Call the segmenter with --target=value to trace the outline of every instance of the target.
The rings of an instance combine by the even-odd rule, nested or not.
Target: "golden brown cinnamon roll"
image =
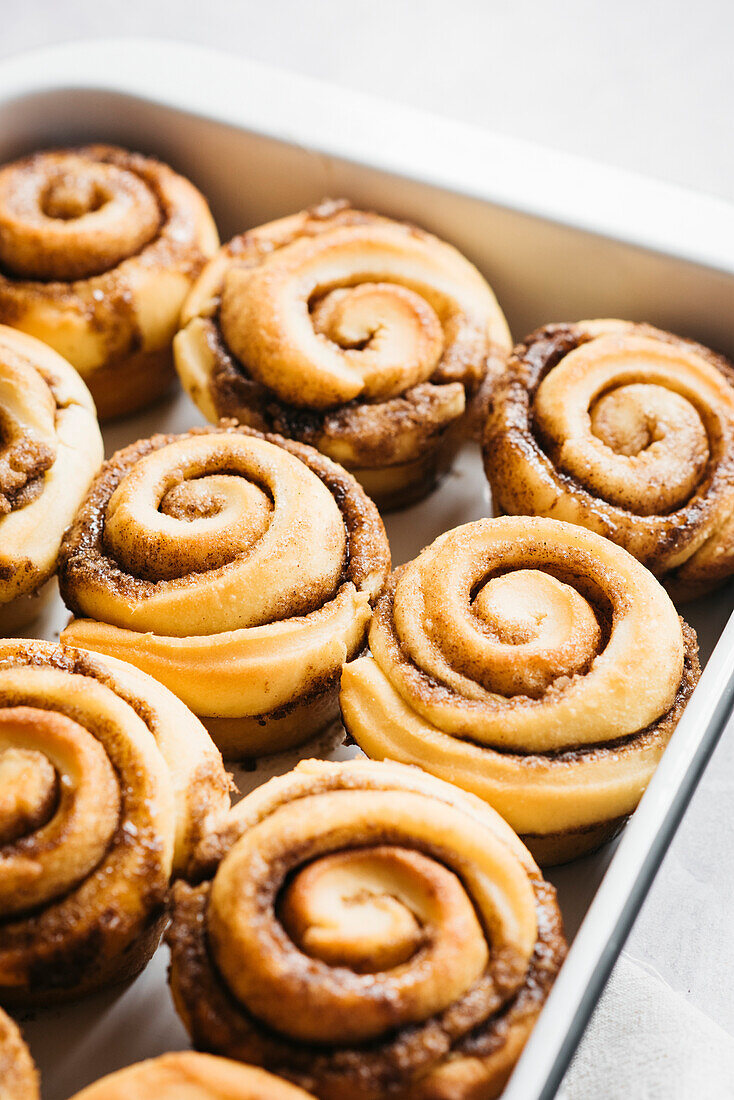
[[[642,324],[605,320],[548,326],[535,332],[514,350],[507,373],[495,390],[484,440],[485,465],[496,509],[509,513],[550,516],[586,526],[625,547],[657,575],[676,598],[687,599],[717,585],[734,572],[734,369],[727,361],[702,346]]]
[[[0,320],[45,341],[72,362],[90,388],[102,419],[139,409],[164,392],[173,377],[171,344],[183,300],[205,261],[217,250],[218,236],[205,200],[192,184],[159,161],[104,144],[39,153],[0,168]]]
[[[612,835],[636,806],[700,675],[695,634],[678,616],[667,594],[654,577],[627,552],[586,529],[547,519],[507,517],[470,523],[440,537],[409,565],[397,570],[376,609],[369,635],[370,653],[344,668],[340,705],[347,730],[370,757],[413,763],[484,798],[512,825],[541,863],[560,862],[590,850]]]
[[[38,340],[0,325],[0,632],[12,633],[27,624],[40,610],[45,583],[55,573],[61,540],[103,459],[102,442],[90,394],[70,364]]]
[[[277,750],[303,741],[336,717],[339,678],[343,661],[362,648],[372,610],[389,572],[389,548],[378,512],[351,475],[310,447],[245,429],[222,426],[141,441],[119,452],[104,466],[63,545],[59,579],[64,599],[77,616],[61,635],[64,641],[128,660],[160,680],[200,715],[226,756],[235,758]]]
[[[184,1100],[240,1100],[309,1100],[310,1094],[295,1086],[260,1069],[209,1055],[190,1052],[168,1054],[125,1068],[102,1079],[78,1093],[71,1100]]]
[[[251,230],[226,244],[205,269],[186,302],[174,345],[177,369],[186,389],[208,420],[224,416],[313,445],[351,471],[381,507],[398,507],[427,493],[444,470],[466,422],[467,402],[481,402],[487,378],[499,373],[510,347],[509,331],[492,291],[476,269],[454,248],[416,227],[352,209],[344,202],[325,202],[320,206]]]
[[[197,1047],[261,1065],[302,1085],[323,1100],[380,1100],[387,1096],[415,1100],[498,1096],[537,1017],[566,951],[554,889],[544,882],[531,856],[501,818],[476,798],[416,769],[357,760],[339,764],[310,760],[250,793],[200,846],[199,871],[206,879],[199,885],[177,884],[168,938],[172,951],[171,984],[176,1005]]]
[[[38,1075],[31,1056],[15,1023],[0,1009],[0,1100],[40,1100]]]
[[[165,917],[164,906],[172,870],[185,871],[199,838],[229,806],[229,781],[220,756],[201,724],[170,692],[138,670],[115,660],[40,641],[1,641],[0,646],[0,1002],[7,1004],[42,1004],[75,997],[136,974],[157,947]]]

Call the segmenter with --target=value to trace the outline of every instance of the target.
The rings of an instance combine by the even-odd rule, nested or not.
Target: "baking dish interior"
[[[516,339],[547,321],[612,316],[648,321],[700,340],[727,354],[734,354],[734,329],[729,322],[734,296],[733,275],[502,207],[468,194],[457,193],[303,147],[295,141],[280,140],[126,94],[85,88],[37,91],[0,104],[0,162],[36,149],[92,140],[112,141],[162,157],[191,178],[208,198],[224,240],[243,229],[329,197],[348,197],[353,203],[416,222],[452,242],[480,268],[494,287]],[[487,163],[487,180],[491,191],[492,164]],[[546,180],[536,180],[541,192]]]
[[[732,275],[499,206],[474,195],[458,193],[304,147],[298,143],[246,130],[134,96],[111,91],[68,88],[35,92],[0,103],[0,162],[39,148],[98,140],[115,142],[162,157],[194,181],[209,199],[223,239],[246,228],[329,197],[347,197],[352,203],[416,222],[453,243],[478,265],[495,289],[516,339],[547,321],[612,316],[648,321],[700,340],[724,352],[734,355],[734,326],[731,322],[734,282]],[[396,563],[416,554],[415,530],[428,541],[448,526],[489,513],[490,505],[475,453],[461,458],[465,499],[451,487],[389,522],[389,531]],[[575,936],[617,847],[613,842],[600,852],[548,874],[557,887],[570,940]],[[732,586],[686,607],[686,616],[700,635],[702,664],[708,658],[730,615]],[[142,417],[114,426],[107,434],[108,449],[168,425],[154,409]],[[190,423],[201,420],[191,405]]]

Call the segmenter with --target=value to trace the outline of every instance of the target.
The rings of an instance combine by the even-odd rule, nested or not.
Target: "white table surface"
[[[667,0],[667,4],[628,0],[603,5],[584,0],[454,0],[449,4],[431,0],[159,0],[0,0],[0,56],[69,39],[141,34],[195,41],[425,108],[734,199],[734,146],[731,129],[734,76],[731,54],[734,28],[734,5],[726,0]],[[626,946],[627,955],[641,963],[734,1038],[730,913],[734,912],[734,729],[729,729],[712,760]],[[655,1094],[653,1084],[640,1079],[639,1098]],[[624,1059],[628,1036],[620,1029],[618,1058]],[[617,1097],[611,1080],[606,1097]]]

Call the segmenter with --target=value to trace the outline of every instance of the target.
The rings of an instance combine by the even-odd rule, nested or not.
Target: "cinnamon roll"
[[[542,1006],[566,951],[554,889],[544,881],[528,852],[500,817],[481,801],[417,769],[360,760],[338,764],[310,760],[247,795],[224,824],[203,840],[199,850],[200,885],[176,884],[168,941],[171,947],[171,982],[175,1003],[197,1047],[263,1066],[288,1078],[324,1100],[360,1100],[498,1097]]]
[[[218,246],[218,236],[205,200],[191,183],[157,160],[108,145],[95,145],[38,153],[0,168],[0,321],[42,339],[70,361],[88,385],[102,419],[126,413],[142,407],[163,393],[174,377],[171,346],[183,300],[202,267]]]
[[[593,849],[613,834],[636,807],[700,675],[695,633],[679,618],[667,594],[651,574],[624,549],[582,528],[550,519],[505,517],[469,523],[440,537],[409,564],[397,570],[377,606],[369,634],[370,653],[344,668],[340,705],[347,730],[369,756],[415,764],[487,800],[521,836],[540,863],[561,862]]]
[[[102,1079],[78,1093],[72,1100],[180,1100],[184,1097],[188,1100],[309,1100],[309,1094],[299,1088],[260,1069],[209,1055],[190,1052],[168,1054],[125,1068]]]
[[[14,633],[33,619],[42,606],[46,583],[55,571],[62,538],[103,459],[102,442],[90,394],[72,367],[59,355],[34,338],[0,325],[0,632]]]
[[[165,918],[164,904],[172,871],[185,872],[200,837],[229,806],[229,780],[214,745],[197,719],[166,689],[136,669],[114,660],[43,641],[0,641],[0,1002],[4,1004],[46,1004],[84,994],[134,975],[148,960],[158,943]]]
[[[0,1100],[39,1100],[40,1095],[39,1088],[38,1075],[30,1054],[16,1024],[0,1009]]]
[[[542,327],[514,349],[507,373],[494,392],[484,443],[484,460],[496,508],[509,514],[536,514],[581,524],[623,546],[655,573],[677,599],[688,599],[718,585],[734,572],[734,368],[725,360],[704,347],[647,325],[611,320],[596,320]]]
[[[61,549],[60,580],[62,595],[76,616],[61,636],[70,643],[126,659],[167,685],[203,720],[227,758],[239,758],[274,751],[302,742],[337,716],[339,679],[343,661],[362,648],[374,601],[380,595],[389,571],[389,549],[378,511],[350,475],[310,447],[242,428],[221,426],[140,441],[119,452],[103,467]]]
[[[499,373],[511,345],[507,325],[492,291],[477,270],[451,246],[416,227],[350,208],[346,202],[324,202],[319,206],[254,229],[230,241],[207,266],[185,303],[174,346],[177,369],[185,388],[207,418],[232,417],[252,427],[311,444],[352,472],[381,507],[399,507],[426,494],[446,467],[460,435],[467,430],[467,404],[482,405],[487,384]]]

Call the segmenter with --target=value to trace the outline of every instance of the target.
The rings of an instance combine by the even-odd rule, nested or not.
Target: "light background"
[[[611,5],[585,0],[505,0],[501,2],[417,0],[288,0],[252,3],[247,0],[0,0],[0,56],[69,39],[132,35],[166,36],[221,47],[248,57],[405,102],[504,132],[734,199],[734,144],[732,136],[734,5],[723,0],[673,1],[617,0]],[[730,730],[715,754],[625,949],[734,1036],[733,955],[729,916],[734,910],[734,730]],[[193,84],[203,75],[192,71]]]

